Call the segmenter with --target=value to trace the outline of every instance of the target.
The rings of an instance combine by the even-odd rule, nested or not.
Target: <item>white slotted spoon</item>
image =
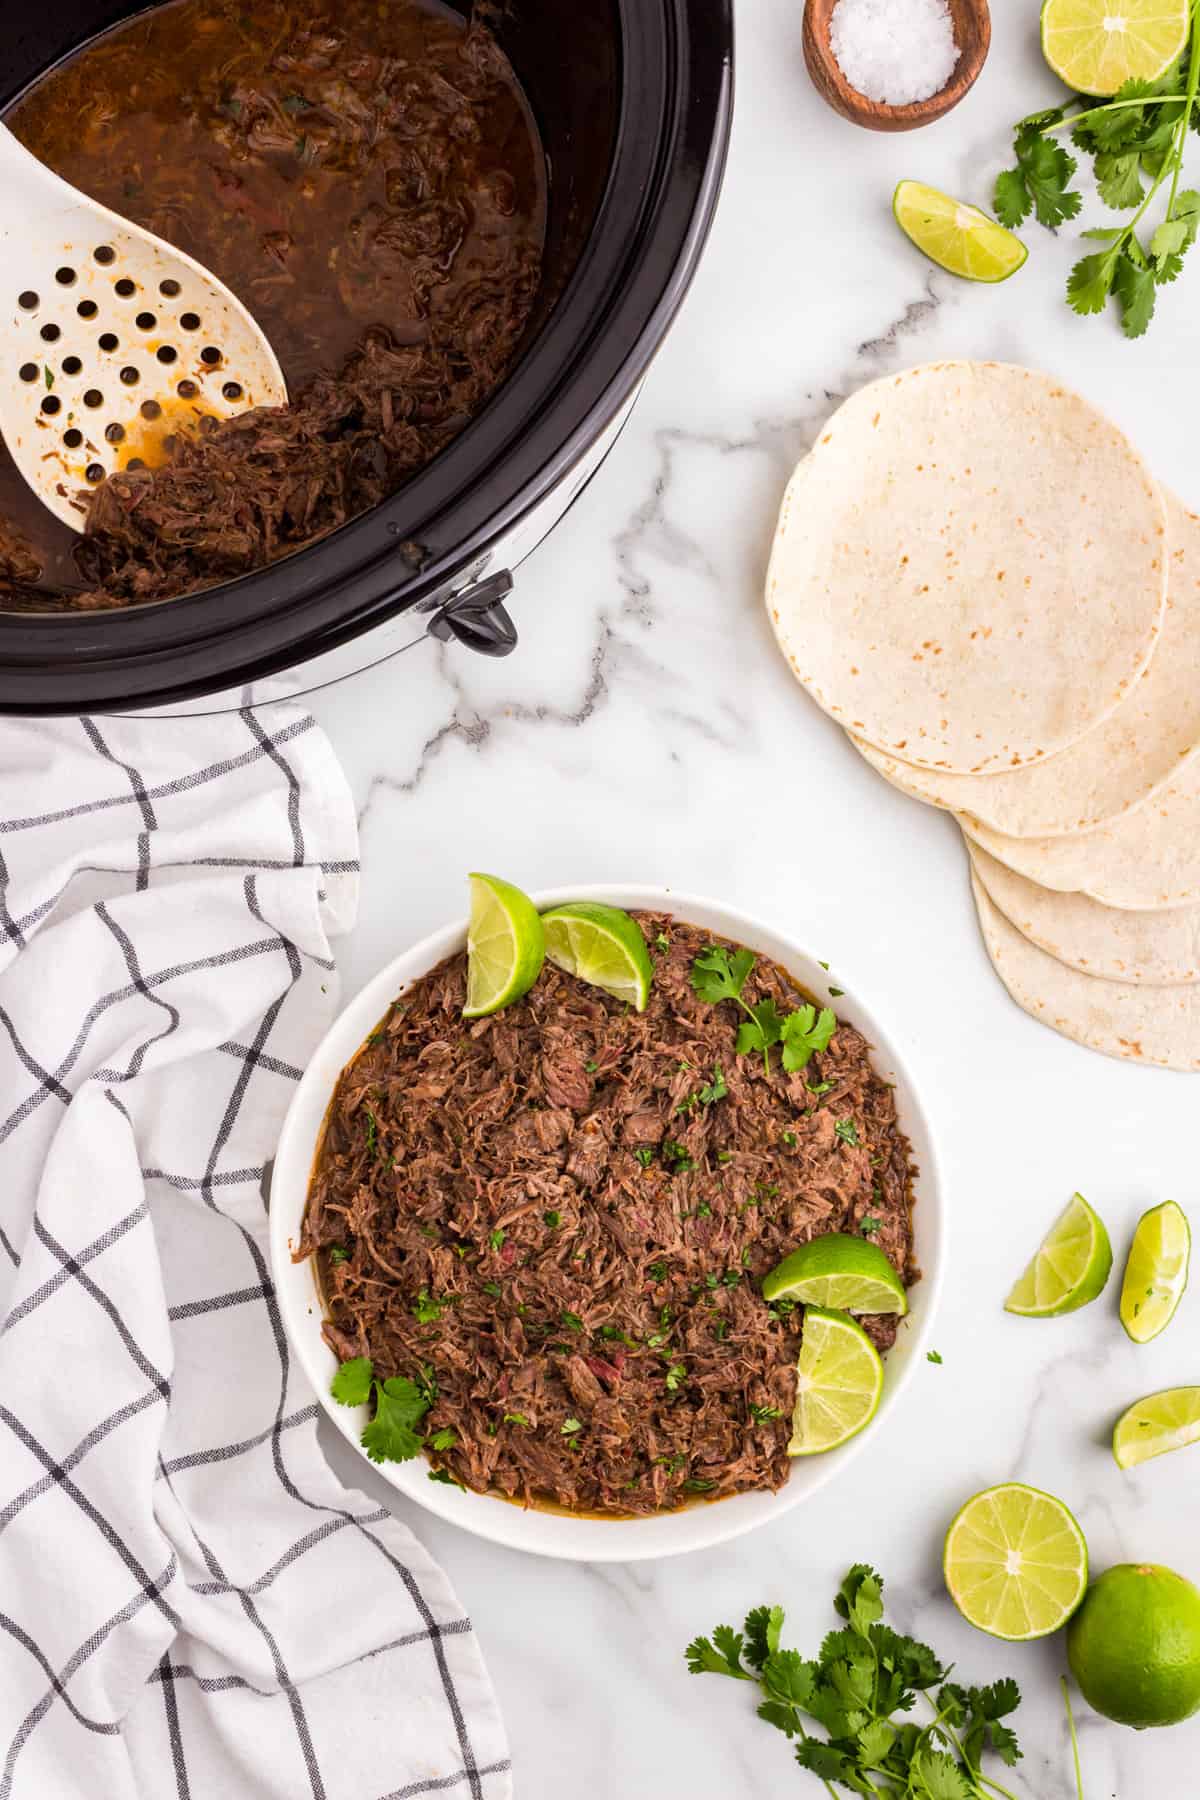
[[[285,380],[269,343],[249,312],[224,285],[194,260],[82,194],[39,162],[0,123],[0,431],[21,474],[56,516],[78,531],[84,528],[88,490],[119,469],[156,465],[167,459],[177,435],[255,406],[286,404]]]

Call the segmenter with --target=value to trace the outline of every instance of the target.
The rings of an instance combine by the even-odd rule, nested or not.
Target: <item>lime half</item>
[[[1200,1387],[1189,1386],[1161,1391],[1135,1403],[1120,1418],[1114,1430],[1112,1443],[1114,1458],[1121,1469],[1129,1469],[1163,1454],[1200,1442]]]
[[[539,915],[528,897],[512,884],[487,874],[470,874],[467,994],[463,1017],[476,1018],[491,1014],[519,999],[533,986],[543,965],[545,954],[544,932]]]
[[[958,1610],[973,1625],[991,1635],[1011,1641],[1025,1641],[1047,1635],[1063,1626],[1084,1599],[1088,1575],[1088,1553],[1083,1533],[1067,1507],[1051,1495],[1017,1482],[985,1489],[965,1504],[952,1523],[945,1539],[943,1566],[947,1588]]]
[[[1128,80],[1155,81],[1180,56],[1188,40],[1190,0],[1046,0],[1041,17],[1042,51],[1051,69],[1072,89],[1089,95],[1111,96]]]
[[[799,1303],[855,1313],[903,1315],[909,1310],[904,1285],[883,1250],[869,1240],[837,1232],[817,1238],[795,1250],[763,1279],[762,1297],[770,1303],[786,1295]]]
[[[1122,1325],[1134,1343],[1145,1344],[1159,1335],[1171,1321],[1187,1286],[1191,1241],[1188,1220],[1176,1202],[1169,1201],[1144,1213],[1136,1229],[1124,1274],[1119,1311]]]
[[[1112,1253],[1108,1235],[1101,1220],[1083,1198],[1076,1193],[1057,1221],[1005,1301],[1005,1311],[1027,1317],[1054,1317],[1074,1311],[1095,1299],[1102,1292],[1112,1268]]]
[[[977,282],[996,283],[1006,280],[1025,263],[1028,252],[1022,241],[979,209],[955,199],[934,188],[910,179],[899,182],[893,197],[893,212],[898,224],[913,243],[934,262],[956,276]]]
[[[645,941],[638,924],[629,913],[607,904],[580,902],[557,906],[542,915],[547,958],[559,968],[627,1003],[640,1013],[646,1008],[654,970]]]
[[[825,1452],[851,1439],[869,1423],[877,1410],[882,1390],[883,1366],[879,1354],[863,1330],[845,1314],[810,1305],[805,1312],[801,1350],[797,1365],[797,1393],[788,1455],[803,1456]]]

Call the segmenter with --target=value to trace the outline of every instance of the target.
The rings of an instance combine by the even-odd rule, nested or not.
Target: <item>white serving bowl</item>
[[[695,1550],[734,1538],[795,1508],[866,1451],[882,1420],[895,1410],[929,1334],[940,1291],[944,1257],[944,1207],[933,1136],[909,1071],[892,1038],[853,987],[853,977],[837,970],[838,1011],[861,1030],[873,1047],[873,1066],[895,1086],[899,1124],[910,1141],[916,1170],[914,1222],[916,1257],[922,1271],[894,1349],[886,1356],[883,1397],[873,1423],[841,1449],[793,1462],[787,1482],[778,1493],[754,1492],[645,1518],[609,1520],[544,1511],[430,1481],[425,1459],[380,1465],[378,1471],[397,1491],[434,1513],[483,1538],[532,1553],[583,1561],[636,1561]],[[271,1178],[270,1216],[273,1275],[288,1336],[324,1410],[355,1450],[369,1412],[334,1403],[328,1390],[338,1362],[321,1337],[322,1312],[312,1262],[293,1263],[291,1252],[300,1232],[310,1176],[327,1107],[339,1075],[400,992],[466,943],[466,922],[461,920],[425,938],[384,967],[339,1016],[314,1054],[285,1119]],[[813,958],[777,929],[717,902],[652,887],[593,885],[534,894],[539,910],[571,900],[594,899],[630,909],[664,911],[776,961],[816,996],[827,992],[830,976]]]

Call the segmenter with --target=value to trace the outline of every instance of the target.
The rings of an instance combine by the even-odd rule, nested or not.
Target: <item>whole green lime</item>
[[[1089,1706],[1107,1718],[1139,1729],[1177,1724],[1200,1709],[1200,1591],[1187,1579],[1165,1567],[1148,1564],[1119,1564],[1104,1572],[1091,1586],[1068,1627],[1067,1649],[1070,1668]]]

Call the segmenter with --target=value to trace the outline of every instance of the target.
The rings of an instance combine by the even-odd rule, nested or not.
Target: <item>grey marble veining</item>
[[[859,133],[822,108],[802,68],[799,0],[741,0],[738,116],[727,187],[702,273],[613,456],[555,534],[519,572],[513,606],[523,644],[499,665],[430,644],[320,696],[315,705],[350,773],[360,809],[365,877],[361,922],[342,959],[348,994],[405,944],[463,910],[465,870],[492,867],[529,886],[609,879],[652,880],[715,895],[777,920],[861,985],[919,1069],[940,1140],[951,1213],[949,1283],[935,1335],[943,1366],[921,1366],[903,1404],[845,1476],[779,1524],[704,1556],[627,1569],[551,1565],[484,1545],[409,1508],[412,1523],[447,1567],[476,1618],[512,1731],[519,1800],[728,1800],[822,1793],[733,1685],[687,1675],[681,1653],[690,1636],[765,1599],[785,1603],[795,1644],[814,1647],[829,1624],[831,1592],[854,1559],[882,1568],[895,1616],[978,1679],[1014,1673],[1026,1695],[1018,1721],[1027,1759],[1007,1784],[1025,1800],[1073,1800],[1060,1692],[1062,1642],[1008,1649],[962,1624],[941,1590],[940,1538],[962,1499],[990,1482],[1016,1476],[1063,1495],[1082,1520],[1097,1567],[1126,1558],[1162,1561],[1200,1578],[1194,1451],[1122,1476],[1106,1448],[1114,1416],[1137,1395],[1200,1377],[1200,1298],[1193,1294],[1164,1338],[1138,1350],[1119,1331],[1114,1292],[1077,1317],[1036,1324],[1003,1315],[1003,1294],[1048,1222],[1076,1187],[1102,1210],[1120,1255],[1140,1211],[1170,1195],[1196,1212],[1195,1083],[1106,1061],[1055,1037],[1015,1010],[992,975],[976,934],[961,846],[949,821],[887,789],[793,684],[766,626],[760,593],[775,514],[787,475],[839,398],[873,376],[941,355],[991,356],[1050,368],[1104,405],[1146,450],[1160,476],[1200,506],[1192,423],[1200,269],[1164,291],[1150,335],[1128,345],[1110,323],[1074,318],[1061,299],[1074,244],[1029,227],[1030,263],[1010,285],[971,288],[929,268],[892,225],[890,195],[899,176],[923,178],[985,205],[1014,120],[1055,93],[1037,54],[1034,0],[994,4],[994,50],[979,87],[952,118],[907,139]],[[1200,1725],[1137,1736],[1078,1707],[1088,1800],[1185,1800],[1195,1792]],[[357,1481],[360,1465],[331,1443],[339,1468]]]

